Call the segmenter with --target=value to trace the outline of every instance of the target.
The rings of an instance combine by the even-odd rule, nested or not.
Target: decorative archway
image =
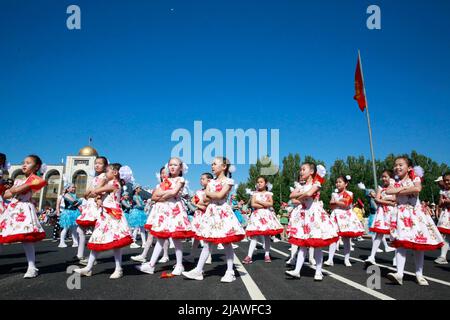
[[[87,181],[88,177],[87,173],[83,170],[79,170],[74,173],[72,179],[72,183],[75,185],[76,189],[76,193],[77,197],[83,197],[87,187]]]
[[[61,186],[61,175],[59,171],[57,170],[51,170],[45,175],[45,179],[48,183],[44,190],[42,206],[44,208],[48,206],[52,208],[55,208],[57,199],[60,192]]]

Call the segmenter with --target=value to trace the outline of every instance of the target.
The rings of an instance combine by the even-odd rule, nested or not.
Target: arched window
[[[46,174],[45,179],[48,184],[44,189],[43,208],[47,207],[48,206],[52,208],[55,208],[58,194],[58,192],[61,186],[60,185],[61,178],[60,173],[56,170],[51,170]]]
[[[83,197],[87,187],[87,179],[88,177],[86,172],[82,170],[75,172],[75,174],[73,176],[72,182],[73,182],[76,188],[76,193],[77,197]]]

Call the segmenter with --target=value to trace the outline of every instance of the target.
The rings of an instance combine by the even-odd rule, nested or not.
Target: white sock
[[[338,242],[333,242],[335,243],[330,244],[329,249],[328,261],[333,262],[335,251],[336,253],[336,250]]]
[[[169,258],[168,249],[169,251],[169,240],[166,239],[163,244],[163,257],[165,258]]]
[[[84,255],[84,249],[86,242],[86,235],[84,230],[79,226],[77,227],[78,237],[79,238],[78,243],[77,256],[78,258],[82,258]]]
[[[113,250],[115,263],[115,271],[121,270],[123,268],[121,267],[122,261],[122,250],[120,247],[119,249],[115,249]]]
[[[322,272],[323,257],[323,253],[321,248],[314,248],[314,257],[316,261],[316,274],[321,274]]]
[[[252,257],[257,244],[257,240],[254,238],[252,238],[250,242],[248,254],[249,257]]]
[[[231,243],[224,245],[225,252],[227,264],[227,272],[229,272],[233,271],[234,263],[233,265],[234,256],[234,252]]]
[[[382,240],[381,241],[382,237],[385,243],[386,239],[385,241],[384,236],[381,234],[375,234],[373,238],[373,242],[372,247],[371,254],[369,258],[374,259],[377,251],[378,250]]]
[[[298,250],[298,246],[296,245],[291,245],[291,255],[290,259],[292,260],[294,259],[296,254]]]
[[[269,236],[265,236],[264,239],[265,243],[264,247],[265,251],[265,256],[269,256],[270,254],[270,246],[271,248],[270,238]]]
[[[145,244],[144,249],[141,255],[142,257],[146,258],[149,250],[152,243],[153,238],[149,236],[147,239],[147,240]]]
[[[156,237],[157,241],[152,254],[150,261],[150,264],[151,266],[155,266],[156,262],[158,259],[160,254],[163,249],[164,243],[166,241],[165,239],[157,238]]]
[[[68,230],[69,229],[65,228],[61,231],[60,236],[60,246],[64,246],[65,242],[66,235]]]
[[[345,261],[350,261],[349,258],[350,258],[351,244],[350,238],[346,237],[343,238],[344,247],[344,251]]]
[[[88,261],[88,265],[86,267],[89,271],[92,270],[94,263],[98,256],[98,252],[96,251],[91,251],[90,254]]]
[[[35,248],[33,243],[23,243],[23,245],[24,249],[28,264],[28,268],[36,268],[35,263]]]
[[[174,246],[175,246],[176,264],[177,267],[183,266],[182,261],[183,258],[182,243],[181,239],[173,239]]]
[[[315,259],[314,256],[314,248],[312,247],[310,247],[308,251],[308,254],[309,260]]]
[[[441,252],[440,256],[446,259],[447,253],[449,249],[449,237],[447,234],[444,238],[444,244],[442,248],[441,246]]]
[[[142,242],[142,244],[145,244],[146,242],[146,236],[144,227],[140,227],[139,230],[140,230],[140,234]]]
[[[132,236],[133,240],[133,242],[137,242],[136,241],[138,230],[138,228],[133,228]]]
[[[294,271],[296,272],[294,273],[300,273],[302,267],[304,262],[307,249],[306,247],[300,247],[298,248],[296,266]]]
[[[210,245],[208,242],[204,241],[204,243],[202,251],[200,255],[198,263],[195,269],[196,269],[197,272],[203,272],[204,265],[207,259],[210,254],[210,249],[209,251]]]
[[[385,249],[389,248],[389,246],[387,242],[386,237],[385,235],[382,235],[382,241]]]
[[[76,227],[72,227],[71,230],[72,237],[73,241],[73,244],[79,244],[79,237],[77,232],[77,228]]]
[[[416,272],[416,276],[423,276],[424,255],[424,251],[414,251],[415,264]]]
[[[401,277],[403,277],[405,264],[406,262],[406,249],[404,248],[397,248],[396,253],[397,272],[397,274]]]

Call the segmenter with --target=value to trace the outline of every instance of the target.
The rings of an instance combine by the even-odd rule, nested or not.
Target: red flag
[[[366,98],[364,92],[364,85],[362,72],[361,68],[361,64],[359,56],[358,55],[358,59],[355,74],[355,94],[354,99],[358,102],[358,106],[363,113],[366,107]]]

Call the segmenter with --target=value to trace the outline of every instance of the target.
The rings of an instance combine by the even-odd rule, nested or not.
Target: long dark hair
[[[42,165],[42,161],[40,157],[36,155],[32,154],[33,155],[29,155],[25,158],[32,158],[35,164],[36,165],[34,169],[35,169],[35,173],[39,171]]]
[[[266,177],[261,175],[257,177],[256,181],[260,180],[258,179],[262,179],[264,180],[266,185],[265,186],[265,190],[268,191],[268,181]]]

